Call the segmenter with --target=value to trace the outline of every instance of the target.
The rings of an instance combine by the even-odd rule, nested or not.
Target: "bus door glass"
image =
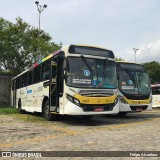
[[[55,59],[51,61],[51,66],[50,81],[50,90],[49,88],[50,96],[50,107],[53,109],[50,111],[57,111],[58,106],[59,107],[58,103],[59,104],[58,100],[59,98],[57,88],[57,82],[58,84],[57,77],[57,59]]]

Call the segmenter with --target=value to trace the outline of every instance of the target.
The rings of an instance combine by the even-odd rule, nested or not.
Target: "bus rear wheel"
[[[51,113],[49,109],[49,101],[48,99],[45,103],[43,111],[44,118],[48,120],[49,121],[51,121],[53,118]]]

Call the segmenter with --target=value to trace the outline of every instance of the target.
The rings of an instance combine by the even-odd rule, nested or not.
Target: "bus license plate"
[[[95,110],[93,111],[98,112],[103,112],[104,110],[104,108],[100,107],[102,108],[95,108]]]
[[[142,110],[142,108],[138,108],[137,107],[136,112],[141,112]]]

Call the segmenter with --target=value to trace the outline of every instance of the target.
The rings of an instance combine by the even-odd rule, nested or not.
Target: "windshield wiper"
[[[134,75],[132,75],[132,73],[130,71],[126,70],[126,71],[128,75],[134,83],[136,88],[138,89],[138,94],[139,92],[139,86],[136,79]]]
[[[126,71],[128,75],[135,84],[136,84],[135,77],[129,72],[131,71],[125,70]]]
[[[81,57],[83,61],[92,73],[92,71],[93,71],[91,67],[88,63],[85,57],[82,55]]]

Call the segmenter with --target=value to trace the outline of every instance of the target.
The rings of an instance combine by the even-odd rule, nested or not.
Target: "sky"
[[[121,58],[127,61],[135,62],[135,53],[133,48],[139,49],[136,53],[136,61],[139,63],[143,63],[147,62],[156,61],[160,62],[160,0],[39,0],[39,4],[42,5],[46,4],[47,8],[44,9],[41,14],[41,29],[50,34],[54,42],[60,44],[61,41],[63,45],[74,44],[84,44],[97,46],[109,49],[114,52],[116,57]],[[38,27],[38,18],[39,12],[37,11],[37,7],[34,0],[0,0],[0,17],[1,17],[14,23],[16,18],[19,17],[21,18],[32,26]]]

